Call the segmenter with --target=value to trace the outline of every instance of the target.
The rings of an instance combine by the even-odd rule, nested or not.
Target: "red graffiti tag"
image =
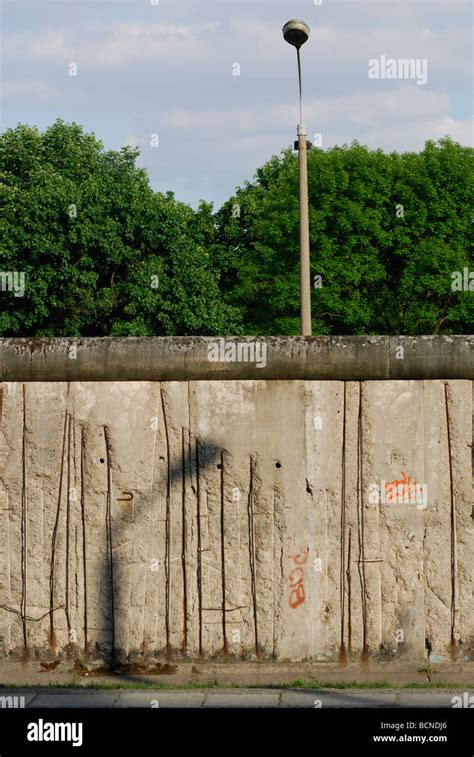
[[[304,570],[303,566],[307,564],[309,553],[309,548],[304,548],[296,555],[290,556],[296,567],[293,567],[289,575],[288,579],[291,590],[288,601],[291,608],[295,609],[297,607],[305,601],[304,580]]]

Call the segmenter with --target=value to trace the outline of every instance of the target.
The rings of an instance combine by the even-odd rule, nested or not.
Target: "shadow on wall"
[[[202,632],[202,564],[200,496],[200,475],[222,458],[223,450],[211,441],[204,441],[196,438],[192,445],[190,430],[182,429],[182,453],[180,459],[172,461],[168,432],[165,424],[167,454],[164,463],[166,467],[165,484],[165,517],[162,523],[164,542],[163,570],[164,590],[164,602],[158,609],[164,620],[166,641],[163,648],[144,650],[171,660],[173,653],[188,651],[188,635],[189,609],[187,605],[187,591],[190,580],[197,582],[199,625],[199,654],[203,653]],[[102,569],[102,585],[108,588],[108,607],[104,606],[103,629],[109,627],[109,635],[98,650],[110,667],[116,670],[124,667],[127,652],[118,642],[117,619],[127,615],[117,611],[119,607],[127,608],[129,597],[125,595],[125,568],[123,561],[114,556],[115,543],[121,542],[121,532],[125,526],[125,521],[112,518],[114,456],[109,428],[104,427],[104,438],[106,450],[107,484],[105,525],[107,540],[107,549]],[[181,649],[173,648],[171,640],[173,630],[171,617],[172,547],[171,531],[173,518],[172,505],[173,484],[181,485],[181,562],[183,582],[182,633]],[[186,504],[186,478],[191,475],[194,470],[197,483],[197,510],[195,514],[197,533],[197,575],[191,578],[188,574],[186,551],[186,520],[188,516]],[[154,506],[155,502],[145,502],[139,507]],[[159,486],[153,500],[162,495]],[[114,501],[125,501],[116,497]],[[223,640],[223,652],[226,645]]]
[[[0,609],[16,615],[19,624],[10,653],[21,650],[24,662],[32,655],[44,659],[43,670],[52,670],[64,654],[76,662],[77,673],[85,670],[81,659],[104,663],[109,671],[134,667],[154,656],[169,662],[173,656],[216,657],[230,653],[231,621],[249,628],[249,644],[239,643],[239,656],[260,660],[261,648],[257,626],[257,549],[255,540],[254,499],[257,488],[257,454],[250,454],[245,475],[249,483],[247,502],[240,511],[239,532],[242,536],[241,553],[246,575],[245,602],[234,602],[235,590],[230,575],[226,589],[226,565],[231,566],[234,554],[224,549],[224,524],[231,532],[234,524],[225,522],[226,470],[230,456],[220,442],[196,437],[188,424],[171,423],[167,392],[159,384],[160,422],[153,455],[151,488],[124,493],[121,460],[117,446],[118,428],[76,417],[66,394],[66,408],[52,415],[39,431],[43,409],[39,404],[34,419],[28,405],[35,395],[28,395],[28,384],[21,384],[13,402],[13,449],[18,451],[19,474],[16,498],[20,506],[14,514],[14,542],[21,555],[21,569],[12,573],[12,595],[21,595],[19,610],[0,603]],[[153,570],[144,549],[152,527],[149,545],[158,554],[160,567],[148,589],[141,569]],[[41,467],[43,447],[47,455],[49,471]],[[209,549],[211,516],[215,548]],[[243,610],[248,614],[237,621],[232,613]],[[216,487],[208,479],[212,468]],[[153,597],[148,607],[141,599]],[[45,394],[46,408],[52,399]],[[29,616],[26,608],[37,608]]]
[[[201,513],[200,477],[205,470],[222,460],[223,450],[211,441],[191,438],[190,430],[182,428],[182,456],[173,462],[165,417],[164,428],[167,458],[160,458],[166,468],[164,479],[151,496],[142,498],[139,505],[133,504],[133,522],[144,509],[154,507],[165,490],[165,519],[159,525],[163,530],[155,535],[157,540],[164,539],[163,571],[160,568],[160,579],[164,584],[164,602],[157,607],[164,623],[166,640],[164,647],[146,650],[169,660],[174,652],[188,650],[188,625],[187,588],[191,580],[197,583],[199,622],[199,654],[203,652],[202,635],[202,610]],[[106,549],[102,553],[99,584],[101,600],[99,626],[100,633],[95,644],[90,643],[90,626],[88,602],[87,516],[88,496],[86,491],[88,442],[88,427],[80,423],[80,493],[79,502],[81,514],[84,619],[83,623],[84,649],[79,651],[76,633],[72,627],[69,610],[70,581],[67,572],[65,578],[65,614],[70,644],[65,648],[78,658],[82,651],[86,657],[98,657],[112,670],[124,669],[127,653],[120,643],[120,622],[127,623],[129,614],[126,575],[127,568],[123,559],[117,556],[117,546],[125,542],[124,533],[131,519],[114,517],[115,503],[121,502],[124,508],[130,507],[129,502],[133,502],[133,493],[123,492],[121,498],[114,482],[114,470],[117,464],[114,453],[111,428],[103,425],[104,457],[99,461],[105,464],[106,491],[105,502],[105,519]],[[61,509],[65,509],[66,553],[66,566],[69,566],[70,498],[64,491],[71,491],[71,435],[75,420],[66,410],[64,423],[63,444],[56,521],[52,536],[50,586],[50,647],[54,654],[58,648],[55,625],[57,583],[55,555]],[[172,497],[173,485],[181,486],[181,521],[183,589],[183,624],[181,649],[172,648],[171,591],[171,526],[174,515],[172,511]],[[192,475],[197,483],[195,520],[197,532],[197,575],[187,576],[186,545],[186,519],[189,515],[186,506],[186,479]]]

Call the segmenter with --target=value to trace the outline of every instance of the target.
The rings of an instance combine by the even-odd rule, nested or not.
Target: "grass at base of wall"
[[[105,690],[109,689],[162,690],[168,690],[173,691],[182,690],[223,689],[266,689],[270,690],[279,689],[397,689],[474,689],[474,683],[463,683],[459,684],[443,682],[429,683],[416,682],[405,684],[394,684],[387,681],[363,682],[327,682],[310,679],[298,679],[293,681],[276,684],[222,684],[216,681],[210,682],[193,682],[186,684],[164,684],[138,681],[133,683],[113,682],[90,682],[82,685],[77,682],[40,684],[8,684],[0,683],[0,689],[12,689],[16,688],[27,689],[89,689]]]

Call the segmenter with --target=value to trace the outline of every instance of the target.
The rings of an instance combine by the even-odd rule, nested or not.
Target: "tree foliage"
[[[386,154],[380,150],[372,151],[356,143],[323,151],[315,148],[308,156],[311,267],[313,334],[392,334],[469,333],[474,325],[474,291],[452,291],[452,273],[467,268],[474,273],[472,252],[473,150],[445,138],[436,143],[428,141],[422,153]],[[254,182],[247,182],[216,214],[219,244],[213,252],[225,291],[225,301],[240,307],[247,333],[299,333],[299,253],[298,162],[291,150],[287,150],[257,171]]]
[[[0,334],[29,336],[209,334],[239,329],[239,318],[236,309],[222,301],[217,272],[211,267],[204,224],[195,223],[205,211],[194,212],[189,206],[176,201],[171,193],[165,195],[153,192],[145,171],[134,166],[139,151],[129,148],[106,152],[94,135],[84,133],[79,126],[58,121],[42,134],[37,129],[20,125],[0,137],[1,271],[24,271],[26,284],[23,298],[11,292],[1,292]]]
[[[23,124],[0,135],[0,271],[25,273],[25,296],[0,290],[0,332],[1,336],[235,334],[297,334],[299,330],[299,227],[297,158],[290,149],[271,159],[215,213],[212,204],[202,201],[197,211],[168,194],[153,192],[146,171],[136,166],[138,151],[129,147],[107,152],[93,134],[59,120],[43,132]],[[427,143],[422,153],[386,153],[354,144],[325,151],[316,148],[308,154],[310,216],[311,278],[322,286],[312,289],[313,334],[377,334],[470,333],[474,324],[474,292],[452,290],[452,273],[473,268],[472,248],[473,150],[447,139]]]

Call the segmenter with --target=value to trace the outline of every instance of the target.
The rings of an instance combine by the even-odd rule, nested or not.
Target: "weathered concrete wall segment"
[[[3,653],[54,649],[119,656],[141,653],[266,656],[278,659],[336,659],[339,655],[423,658],[427,647],[433,655],[464,659],[473,653],[472,469],[472,380],[385,381],[285,380],[50,382],[2,383],[0,451],[0,646]],[[426,504],[374,502],[374,490],[410,478],[426,488]]]

